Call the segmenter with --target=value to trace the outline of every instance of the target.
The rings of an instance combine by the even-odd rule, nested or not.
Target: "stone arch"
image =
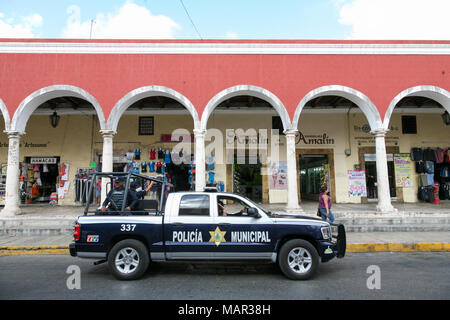
[[[128,93],[119,100],[114,107],[110,114],[108,118],[107,125],[108,129],[116,132],[120,119],[129,106],[138,101],[144,98],[155,96],[162,96],[173,99],[180,103],[188,110],[192,117],[194,121],[194,129],[197,129],[199,125],[199,119],[197,111],[193,105],[185,96],[178,92],[174,90],[167,87],[161,86],[146,86],[134,90]]]
[[[282,121],[284,130],[291,130],[291,125],[290,118],[286,109],[283,104],[278,97],[269,91],[263,88],[255,86],[249,85],[238,85],[226,89],[222,91],[213,97],[208,103],[202,115],[201,122],[201,129],[206,130],[208,121],[210,116],[218,105],[224,101],[230,98],[237,96],[245,95],[254,96],[258,98],[262,99],[271,104],[272,107],[276,110]]]
[[[0,99],[0,109],[3,116],[5,127],[5,131],[9,131],[10,125],[10,117],[9,112],[4,103],[2,99]]]
[[[35,91],[23,100],[14,114],[11,125],[11,130],[24,133],[28,121],[33,112],[43,103],[54,98],[66,96],[76,97],[87,101],[92,104],[98,117],[101,130],[106,129],[106,123],[102,108],[94,97],[86,91],[78,87],[70,85],[52,85]]]
[[[379,129],[382,125],[381,117],[379,112],[377,108],[367,96],[360,92],[352,88],[340,85],[330,85],[328,86],[323,86],[315,89],[311,91],[302,99],[298,105],[294,115],[293,124],[293,128],[297,129],[298,127],[299,119],[302,111],[307,102],[313,99],[321,96],[332,95],[340,96],[345,98],[351,101],[357,105],[362,111],[368,120],[371,130]]]
[[[385,114],[383,124],[383,128],[386,129],[389,127],[389,123],[393,112],[396,105],[404,98],[408,96],[420,96],[428,98],[436,101],[442,105],[449,114],[450,112],[450,92],[444,89],[440,88],[436,86],[426,85],[422,85],[409,88],[403,91],[396,96],[391,102]]]

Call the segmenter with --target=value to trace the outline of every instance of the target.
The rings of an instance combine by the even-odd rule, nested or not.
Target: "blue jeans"
[[[329,218],[329,222],[332,223],[334,222],[334,217],[332,213],[331,209],[329,209],[329,217],[327,216],[327,212],[326,208],[319,208],[321,215],[322,220],[325,221],[326,221],[328,217]]]

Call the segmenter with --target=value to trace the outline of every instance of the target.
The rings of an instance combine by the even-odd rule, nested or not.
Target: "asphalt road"
[[[422,252],[410,253],[348,253],[345,258],[320,265],[319,271],[313,279],[306,281],[294,281],[286,279],[274,265],[248,265],[244,267],[233,264],[217,264],[213,265],[195,264],[177,264],[159,263],[151,267],[142,280],[127,282],[115,280],[109,273],[106,263],[94,267],[93,260],[80,259],[62,255],[10,256],[0,257],[0,299],[152,299],[196,299],[200,300],[229,299],[273,300],[343,299],[450,299],[450,253],[446,252],[426,253]],[[81,273],[80,289],[68,289],[66,282],[70,275],[66,271],[70,265],[79,266]],[[380,273],[380,289],[368,289],[367,282],[369,277],[374,277],[373,273],[367,273],[367,268],[372,265],[378,266]],[[372,285],[377,282],[369,281]]]

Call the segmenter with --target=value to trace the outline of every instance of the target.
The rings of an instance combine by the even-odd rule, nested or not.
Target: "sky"
[[[12,0],[0,0],[0,38],[49,38],[110,39],[319,39],[342,40],[360,39],[375,40],[450,40],[450,0],[163,0]],[[188,16],[182,4],[188,10]]]

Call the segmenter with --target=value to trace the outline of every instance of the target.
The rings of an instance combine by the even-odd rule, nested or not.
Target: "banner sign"
[[[281,162],[270,162],[269,169],[270,167],[269,187],[270,189],[275,190],[283,190],[287,189],[287,162],[283,161]]]
[[[363,197],[367,197],[366,178],[365,174],[365,170],[348,170],[349,186],[349,196]]]
[[[413,174],[413,165],[412,160],[409,153],[401,153],[397,154],[394,154],[394,165],[396,185],[398,187],[413,187],[412,181]]]

